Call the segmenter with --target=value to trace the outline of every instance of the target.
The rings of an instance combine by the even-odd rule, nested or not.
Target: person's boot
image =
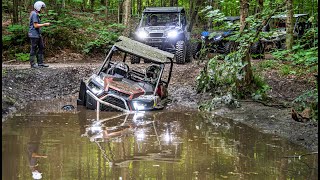
[[[38,54],[37,59],[39,68],[40,67],[49,67],[49,65],[43,63],[44,58],[43,54]]]
[[[29,57],[31,58],[29,59],[30,61],[31,68],[38,68],[37,62],[36,64],[35,61],[36,56],[34,55],[33,55]]]

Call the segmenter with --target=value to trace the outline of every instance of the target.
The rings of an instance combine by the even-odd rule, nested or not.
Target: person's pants
[[[30,38],[31,42],[31,45],[30,56],[34,56],[38,54],[43,54],[44,52],[44,46],[42,37],[40,35],[40,38]],[[37,51],[38,48],[38,53]]]

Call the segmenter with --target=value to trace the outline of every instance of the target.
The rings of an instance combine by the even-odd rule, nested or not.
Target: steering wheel
[[[118,62],[117,65],[116,63],[114,67],[117,68],[121,69],[127,72],[126,73],[130,72],[129,71],[129,66],[123,62]]]

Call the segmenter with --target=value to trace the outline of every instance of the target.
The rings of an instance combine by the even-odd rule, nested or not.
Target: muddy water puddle
[[[97,121],[96,112],[82,108],[67,112],[60,109],[65,104],[73,104],[72,99],[63,102],[37,103],[32,104],[6,121],[2,125],[2,179],[31,179],[35,177],[46,179],[172,179],[270,179],[318,179],[318,159],[317,154],[294,157],[310,153],[302,148],[276,136],[263,134],[251,128],[233,121],[193,111],[171,111],[167,110],[133,114],[125,114],[114,112],[101,112]]]

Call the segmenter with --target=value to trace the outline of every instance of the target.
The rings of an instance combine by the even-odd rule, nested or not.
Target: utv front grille
[[[108,92],[109,94],[113,94],[119,96],[128,98],[130,95],[131,94],[124,93],[114,89],[110,88],[109,88]]]
[[[149,33],[150,37],[163,37],[163,33],[150,33],[150,35]]]
[[[114,105],[124,109],[127,109],[124,101],[116,97],[111,96],[108,96],[102,100],[104,101]],[[110,109],[110,107],[108,106],[102,105],[101,110]]]

